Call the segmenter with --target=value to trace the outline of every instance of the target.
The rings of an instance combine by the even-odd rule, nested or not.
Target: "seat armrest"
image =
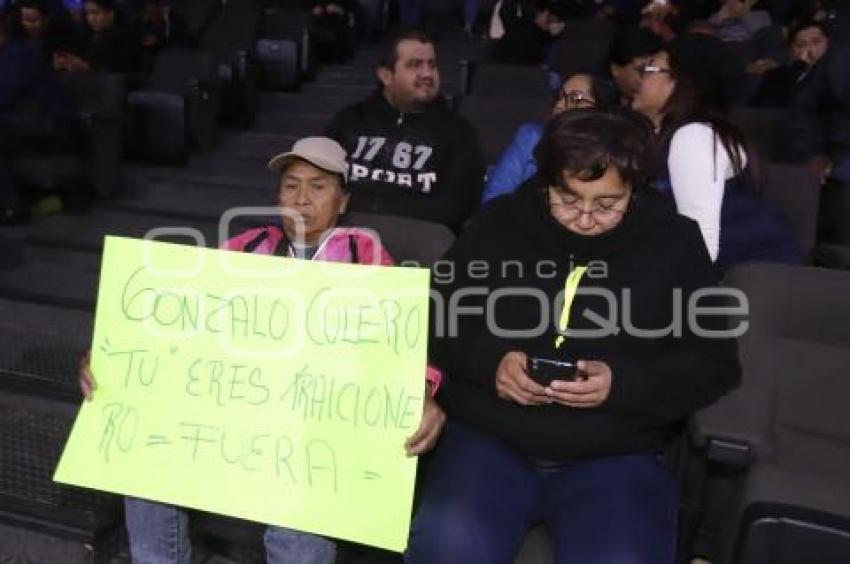
[[[736,391],[722,398],[716,403],[696,413],[690,419],[688,425],[689,433],[692,443],[704,452],[709,460],[738,467],[746,467],[758,458],[765,456],[770,451],[770,441],[763,424],[755,418],[752,409],[744,409],[741,391]]]

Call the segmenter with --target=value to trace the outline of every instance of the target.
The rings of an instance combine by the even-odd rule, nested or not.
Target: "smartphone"
[[[527,362],[527,372],[530,378],[542,386],[548,386],[552,381],[557,380],[571,381],[576,380],[579,376],[576,363],[571,362],[538,357],[528,357]]]

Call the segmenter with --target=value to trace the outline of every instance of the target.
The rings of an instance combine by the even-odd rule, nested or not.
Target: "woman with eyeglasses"
[[[538,171],[533,152],[542,135],[544,124],[538,123],[526,123],[519,127],[511,143],[488,174],[482,197],[483,203],[502,194],[513,192],[517,187],[530,178]],[[550,119],[568,110],[594,108],[601,110],[605,110],[618,104],[618,94],[612,82],[605,78],[582,74],[576,74],[564,79],[555,96],[549,111]]]
[[[639,71],[640,85],[632,100],[632,107],[650,119],[658,136],[653,185],[660,192],[665,195],[680,213],[695,220],[699,224],[706,247],[711,258],[722,271],[740,262],[753,261],[800,263],[802,259],[800,248],[782,219],[769,203],[758,197],[753,153],[749,151],[745,135],[716,110],[717,106],[694,76],[695,63],[687,61],[685,52],[669,49],[657,52]]]
[[[736,385],[740,375],[734,338],[709,338],[707,331],[727,326],[726,318],[700,316],[696,323],[682,323],[684,308],[699,289],[711,290],[717,278],[695,222],[672,212],[661,197],[642,188],[652,139],[646,120],[623,109],[615,113],[576,109],[551,119],[535,151],[540,173],[520,190],[495,200],[476,215],[444,259],[454,263],[453,278],[435,276],[432,288],[442,297],[436,301],[430,357],[447,375],[438,396],[449,420],[427,468],[405,558],[408,564],[511,564],[531,527],[543,521],[549,528],[556,564],[670,564],[674,563],[678,498],[677,482],[659,455],[692,412],[709,404]]]

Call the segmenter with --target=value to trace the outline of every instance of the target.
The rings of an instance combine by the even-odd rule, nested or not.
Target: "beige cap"
[[[279,154],[272,158],[267,165],[268,169],[274,172],[280,172],[294,159],[302,159],[325,171],[341,174],[348,182],[348,173],[347,154],[342,146],[334,140],[326,137],[315,136],[303,138],[296,141],[292,147],[291,151]]]

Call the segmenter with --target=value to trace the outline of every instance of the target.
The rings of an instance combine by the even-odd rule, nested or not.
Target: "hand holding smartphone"
[[[540,357],[527,357],[526,370],[529,377],[537,383],[547,388],[553,381],[557,380],[564,381],[573,381],[585,378],[579,371],[575,362],[557,360]]]

